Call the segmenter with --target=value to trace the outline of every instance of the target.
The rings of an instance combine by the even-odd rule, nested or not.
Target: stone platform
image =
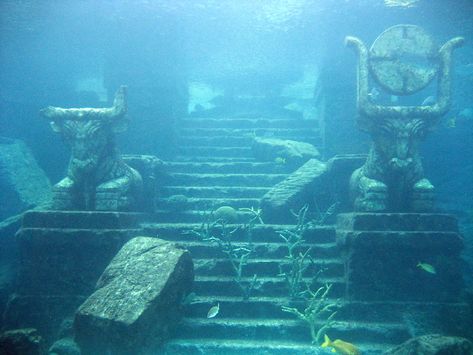
[[[94,290],[95,284],[103,271],[124,243],[137,234],[139,222],[145,215],[132,213],[98,212],[28,211],[23,216],[22,226],[16,235],[20,262],[15,294],[11,295],[5,312],[3,321],[6,328],[11,329],[22,327],[34,327],[48,340],[54,338],[62,320],[72,316],[77,308]]]

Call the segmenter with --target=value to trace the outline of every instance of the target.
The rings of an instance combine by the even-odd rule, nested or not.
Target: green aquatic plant
[[[328,299],[328,295],[333,285],[331,284],[326,284],[315,291],[311,290],[309,285],[304,292],[304,296],[306,300],[306,307],[301,311],[297,308],[282,306],[282,311],[290,313],[294,315],[299,319],[307,323],[310,329],[312,344],[320,344],[323,336],[327,329],[335,324],[334,318],[337,313],[337,309],[339,308],[338,301],[334,302],[330,302]]]
[[[309,223],[307,221],[308,205],[304,205],[297,214],[293,213],[297,220],[297,223],[294,229],[290,230],[288,229],[279,231],[279,235],[284,241],[288,251],[287,255],[285,257],[286,262],[279,264],[279,276],[283,277],[289,292],[290,297],[294,299],[300,297],[305,284],[303,281],[303,276],[308,267],[314,264],[310,253],[312,249],[310,247],[300,252],[301,246],[306,242],[303,238],[304,234],[309,227]],[[317,278],[318,274],[313,277]]]
[[[233,279],[242,293],[243,299],[248,299],[257,283],[257,276],[255,273],[250,281],[246,280],[243,276],[243,271],[254,251],[254,247],[251,241],[251,232],[254,224],[250,223],[234,226],[229,226],[224,219],[210,220],[206,219],[201,225],[199,229],[191,230],[190,233],[196,236],[201,240],[207,242],[217,245],[218,248],[225,256],[230,265],[233,272]],[[247,237],[247,241],[237,245],[233,242],[232,237],[238,230],[243,230]]]

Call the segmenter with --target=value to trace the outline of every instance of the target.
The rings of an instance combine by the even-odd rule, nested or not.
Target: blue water
[[[120,85],[128,85],[129,129],[117,137],[120,151],[127,154],[149,154],[170,161],[180,152],[175,140],[182,118],[210,117],[291,118],[316,122],[322,128],[320,149],[324,161],[338,154],[367,153],[371,138],[356,127],[356,54],[343,44],[347,35],[359,37],[369,46],[385,29],[398,24],[414,24],[422,27],[441,45],[453,37],[462,36],[467,40],[461,49],[454,50],[453,58],[452,106],[427,137],[421,148],[425,172],[437,190],[437,207],[458,217],[465,244],[463,269],[467,289],[473,289],[473,131],[473,1],[469,0],[213,0],[83,0],[49,0],[37,1],[0,0],[0,144],[3,138],[22,140],[31,150],[37,162],[51,182],[55,183],[64,177],[71,152],[37,112],[47,106],[72,107],[105,107],[111,105],[114,93]],[[434,83],[412,99],[416,105],[435,93]],[[4,287],[1,275],[10,274],[10,265],[0,265],[0,288]],[[397,102],[398,98],[383,94],[381,102]],[[0,204],[9,205],[8,197],[0,192]],[[1,218],[23,212],[12,209]]]

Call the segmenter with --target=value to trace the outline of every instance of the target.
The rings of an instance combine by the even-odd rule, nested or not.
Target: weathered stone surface
[[[91,211],[56,211],[32,210],[24,213],[22,224],[22,228],[43,228],[82,229],[121,229],[134,228],[146,217],[144,214],[136,213],[113,212]]]
[[[143,183],[143,189],[142,200],[138,202],[137,207],[138,210],[148,212],[154,212],[156,205],[157,190],[163,183],[163,181],[166,177],[166,168],[164,162],[156,157],[151,155],[123,155],[122,157],[124,162],[137,171],[141,175]]]
[[[315,196],[317,189],[323,188],[326,184],[327,171],[326,164],[316,159],[310,159],[301,167],[284,180],[276,185],[262,197],[261,204],[265,221],[271,222],[274,221],[280,223],[291,220],[290,213],[290,209],[297,210],[308,201],[308,196]]]
[[[189,252],[176,247],[171,243],[156,238],[136,237],[130,241],[122,248],[103,273],[97,284],[96,290],[80,307],[76,313],[74,325],[76,339],[82,350],[89,354],[103,354],[110,350],[113,354],[138,354],[151,346],[161,343],[168,338],[182,315],[183,310],[182,299],[191,290],[193,278],[193,265]]]
[[[62,338],[53,343],[53,344],[49,349],[48,354],[51,355],[81,355],[81,353],[80,349],[73,339],[71,338]]]
[[[114,134],[126,130],[127,126],[126,114],[127,110],[127,92],[125,86],[121,86],[116,93],[113,106],[108,108],[72,108],[48,107],[41,110],[40,114],[49,120],[53,131],[61,134],[65,141],[71,148],[71,156],[68,167],[67,176],[53,187],[53,209],[66,210],[134,211],[139,210],[139,205],[142,200],[142,179],[139,173],[125,163],[119,154],[115,144]]]
[[[463,243],[454,218],[448,215],[412,214],[389,214],[373,213],[357,214],[339,214],[337,226],[337,243],[341,248],[345,262],[345,271],[347,283],[347,298],[353,300],[386,301],[384,300],[399,301],[458,302],[463,288],[461,253]],[[426,272],[417,266],[419,262],[431,264],[435,269],[435,274]]]
[[[420,354],[425,355],[445,355],[449,354],[462,355],[469,355],[473,354],[473,343],[467,339],[458,337],[443,336],[438,334],[430,334],[411,339],[404,343],[383,353],[386,355],[416,355]]]
[[[255,137],[253,141],[252,148],[253,153],[256,158],[257,159],[265,161],[275,161],[275,159],[284,159],[286,164],[293,166],[299,166],[313,158],[317,158],[321,155],[314,146],[308,143],[295,141],[272,138],[265,138]]]
[[[310,160],[300,168],[280,183],[276,185],[264,195],[260,203],[264,213],[266,221],[274,221],[275,223],[288,222],[293,223],[294,219],[290,212],[291,209],[295,211],[301,208],[304,204],[308,204],[310,210],[318,210],[323,213],[335,203],[337,204],[337,211],[347,211],[351,210],[351,202],[349,196],[349,183],[350,177],[353,171],[364,163],[366,156],[359,154],[352,154],[350,155],[337,155],[325,163],[314,159]]]
[[[43,170],[39,167],[35,160],[33,155],[29,149],[22,141],[0,137],[0,188],[2,199],[2,203],[0,203],[0,221],[8,217],[19,213],[29,208],[46,203],[51,200],[51,186],[49,181]]]
[[[24,354],[33,355],[41,355],[45,354],[44,343],[42,338],[38,333],[36,329],[30,328],[23,329],[18,329],[6,331],[0,334],[0,354],[11,355],[20,355]]]
[[[6,299],[10,295],[3,314],[3,324],[10,329],[32,327],[37,328],[48,343],[56,339],[62,320],[73,315],[76,310],[93,291],[98,280],[103,271],[123,245],[132,237],[139,233],[138,225],[142,218],[142,214],[118,212],[58,211],[36,211],[25,211],[21,228],[14,238],[15,244],[7,249],[11,256],[14,250],[18,249],[15,266],[15,294],[12,294],[12,287],[8,288],[8,294],[0,294],[0,299]],[[1,261],[8,261],[3,256],[4,248],[0,248]]]
[[[1,316],[4,312],[8,297],[14,291],[15,285],[15,279],[18,268],[19,259],[18,250],[18,244],[15,238],[15,234],[21,225],[21,215],[17,215],[0,222],[0,302],[0,314]]]
[[[451,61],[452,51],[463,44],[464,39],[460,37],[454,38],[445,43],[440,50],[436,50],[432,40],[420,27],[412,25],[397,25],[386,30],[375,41],[370,51],[360,39],[353,37],[346,37],[346,44],[356,50],[359,57],[358,66],[358,88],[357,103],[359,114],[358,123],[361,129],[371,134],[373,141],[368,157],[364,165],[353,173],[350,183],[355,211],[371,212],[428,212],[433,211],[434,187],[425,176],[418,147],[420,142],[449,109],[451,98]],[[429,105],[405,106],[383,105],[375,102],[369,95],[370,74],[386,90],[391,93],[409,95],[419,91],[437,75],[438,79],[436,102]],[[431,65],[417,66],[405,58],[413,55]]]

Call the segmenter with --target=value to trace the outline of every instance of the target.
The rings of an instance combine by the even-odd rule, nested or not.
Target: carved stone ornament
[[[114,105],[109,108],[71,108],[47,107],[39,112],[49,120],[53,131],[59,133],[71,148],[71,156],[66,177],[54,186],[53,208],[61,210],[136,210],[141,199],[142,181],[140,174],[135,170],[123,162],[116,148],[114,133],[126,131],[127,125],[127,120],[125,116],[127,111],[126,96],[126,86],[121,86],[115,95]]]
[[[452,51],[463,44],[464,39],[460,37],[449,40],[439,49],[429,35],[422,28],[412,25],[397,25],[386,30],[376,39],[370,51],[360,39],[353,37],[346,37],[346,44],[357,52],[359,57],[358,70],[357,104],[359,113],[358,126],[372,136],[373,142],[367,160],[364,165],[352,174],[350,184],[355,211],[393,211],[397,212],[418,211],[430,211],[433,207],[433,199],[434,187],[424,175],[420,156],[418,150],[418,144],[435,125],[439,118],[447,112],[450,106],[451,66]],[[378,105],[370,99],[370,73],[373,81],[389,93],[397,95],[410,95],[424,89],[437,75],[437,100],[430,105],[410,106],[390,106]]]

